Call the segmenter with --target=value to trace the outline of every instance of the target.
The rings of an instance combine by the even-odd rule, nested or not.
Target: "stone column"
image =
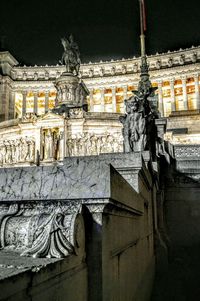
[[[34,92],[33,95],[34,93],[34,112],[33,110],[34,114],[36,114],[37,116],[38,112],[38,92]]]
[[[200,109],[200,101],[199,86],[199,76],[198,74],[194,76],[195,85],[195,89],[196,103],[196,108],[199,109]]]
[[[170,79],[170,84],[171,98],[171,109],[172,113],[174,111],[176,111],[175,103],[175,99],[174,84],[174,79],[172,79],[171,81]]]
[[[104,112],[105,110],[104,96],[104,88],[102,88],[101,91],[101,112]]]
[[[162,81],[159,81],[158,84],[158,108],[161,115],[162,118],[164,115],[164,106],[163,101],[162,86]]]
[[[113,87],[112,90],[112,109],[113,113],[116,113],[116,87]]]
[[[9,114],[8,119],[14,119],[15,117],[15,93],[14,91],[10,91],[10,99]]]
[[[182,81],[183,95],[183,100],[184,110],[188,110],[188,99],[187,94],[186,81],[186,77],[182,77]]]
[[[93,95],[93,89],[91,89],[90,92],[89,96],[89,100],[90,112],[94,112],[94,108]]]
[[[49,109],[49,91],[45,91],[45,113],[47,113]]]
[[[127,86],[125,86],[123,87],[124,93],[124,100],[128,99],[127,98]]]
[[[10,95],[11,87],[10,89],[11,84],[10,80],[6,75],[5,77],[0,75],[1,79],[0,77],[0,121],[8,120],[9,118],[9,105]]]
[[[26,103],[27,91],[22,91],[23,100],[22,101],[22,118],[26,113]]]

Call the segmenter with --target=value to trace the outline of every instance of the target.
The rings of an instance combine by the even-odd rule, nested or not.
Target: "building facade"
[[[84,103],[88,103],[88,112],[78,109],[71,109],[68,116],[57,115],[52,112],[58,98],[56,84],[61,81],[66,67],[62,65],[50,66],[20,66],[16,59],[8,52],[0,52],[0,59],[1,72],[0,81],[0,166],[46,164],[57,160],[62,161],[64,157],[77,156],[99,155],[101,153],[115,153],[123,151],[122,125],[119,121],[119,116],[125,112],[124,100],[132,96],[137,87],[140,74],[140,58],[126,59],[114,61],[84,64],[81,65],[79,77],[75,81],[85,86],[88,96],[84,96]],[[157,87],[156,98],[161,118],[167,116],[167,131],[163,139],[171,144],[199,144],[200,100],[199,82],[200,78],[200,47],[192,47],[192,48],[148,57],[148,61],[152,86]],[[72,86],[67,93],[64,86],[66,97],[68,92],[73,95],[73,99],[77,99],[77,93]],[[67,83],[68,87],[72,83]]]
[[[64,72],[65,67],[61,65],[51,66],[19,66],[19,62],[8,52],[1,52],[0,57],[1,73],[0,86],[1,108],[0,106],[1,117],[1,121],[23,117],[27,113],[34,113],[38,115],[42,115],[55,106],[56,92],[54,82]],[[149,56],[148,59],[151,81],[153,85],[158,88],[157,92],[159,103],[159,110],[162,117],[168,117],[172,112],[185,110],[191,111],[200,109],[199,83],[200,77],[200,47],[191,47],[193,48]],[[136,89],[139,78],[140,66],[140,58],[134,58],[114,61],[81,64],[80,75],[89,90],[88,103],[90,112],[111,112],[124,113],[124,100],[132,95],[132,91]]]

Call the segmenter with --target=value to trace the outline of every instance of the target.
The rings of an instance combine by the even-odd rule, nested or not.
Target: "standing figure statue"
[[[77,44],[74,40],[72,35],[70,35],[68,39],[66,38],[62,38],[61,40],[62,46],[63,44],[64,51],[60,62],[66,66],[66,72],[69,73],[75,73],[75,75],[78,75],[80,67],[80,62],[81,64],[80,58],[80,54],[79,49]]]
[[[120,120],[123,124],[124,149],[125,152],[141,151],[145,150],[147,142],[146,127],[146,118],[143,105],[138,98],[139,97],[134,96],[129,99],[125,100],[126,112],[126,116],[121,116]]]

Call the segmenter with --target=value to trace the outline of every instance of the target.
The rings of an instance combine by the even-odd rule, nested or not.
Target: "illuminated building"
[[[64,70],[64,66],[33,66],[29,67],[25,66],[21,67],[19,64],[9,52],[0,52],[0,59],[2,71],[1,84],[1,98],[3,101],[1,108],[2,120],[6,120],[22,116],[23,114],[31,112],[40,115],[53,108],[56,95],[56,91],[53,83],[61,74]],[[162,116],[168,117],[173,111],[190,110],[195,110],[200,108],[199,88],[199,81],[200,67],[199,63],[200,53],[200,47],[193,47],[189,49],[153,55],[148,57],[149,66],[152,84],[158,87],[159,107]],[[131,95],[133,90],[137,87],[139,76],[140,63],[139,58],[132,58],[115,61],[81,64],[81,76],[90,92],[88,99],[89,108],[91,112],[124,112],[123,100]]]
[[[55,105],[56,93],[55,82],[65,70],[65,66],[60,65],[50,66],[20,66],[16,59],[8,52],[0,52],[1,71],[0,84],[0,115],[2,123],[0,125],[0,141],[9,144],[7,148],[12,148],[13,139],[26,139],[30,148],[32,137],[36,142],[34,159],[35,163],[38,151],[41,160],[43,151],[42,132],[46,132],[48,127],[53,126],[51,130],[54,137],[64,131],[68,132],[68,139],[73,139],[73,143],[83,144],[89,139],[91,144],[101,145],[107,141],[109,145],[114,145],[118,141],[119,146],[114,148],[107,145],[104,150],[91,150],[83,151],[81,155],[94,154],[105,152],[122,151],[122,144],[121,125],[118,120],[119,114],[124,113],[124,100],[132,96],[132,91],[136,90],[140,71],[140,58],[123,59],[115,61],[81,64],[80,75],[90,92],[87,98],[89,112],[86,117],[81,115],[83,122],[75,117],[76,121],[68,121],[68,126],[62,117],[56,118],[49,110],[53,109]],[[193,48],[149,56],[148,61],[152,84],[157,88],[158,105],[161,117],[168,117],[168,131],[164,138],[173,143],[199,143],[198,126],[200,103],[199,87],[200,71],[200,47],[191,47]],[[61,159],[69,154],[67,153],[66,140],[62,150],[53,159]],[[183,132],[175,132],[175,128],[180,128]],[[78,155],[80,151],[75,150],[73,155]],[[191,127],[191,114],[194,122]]]

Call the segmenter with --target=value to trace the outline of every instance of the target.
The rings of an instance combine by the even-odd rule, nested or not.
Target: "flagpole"
[[[140,41],[141,53],[141,57],[147,56],[146,55],[145,42],[144,25],[145,20],[144,19],[144,3],[142,1],[144,0],[139,0],[140,14]]]

